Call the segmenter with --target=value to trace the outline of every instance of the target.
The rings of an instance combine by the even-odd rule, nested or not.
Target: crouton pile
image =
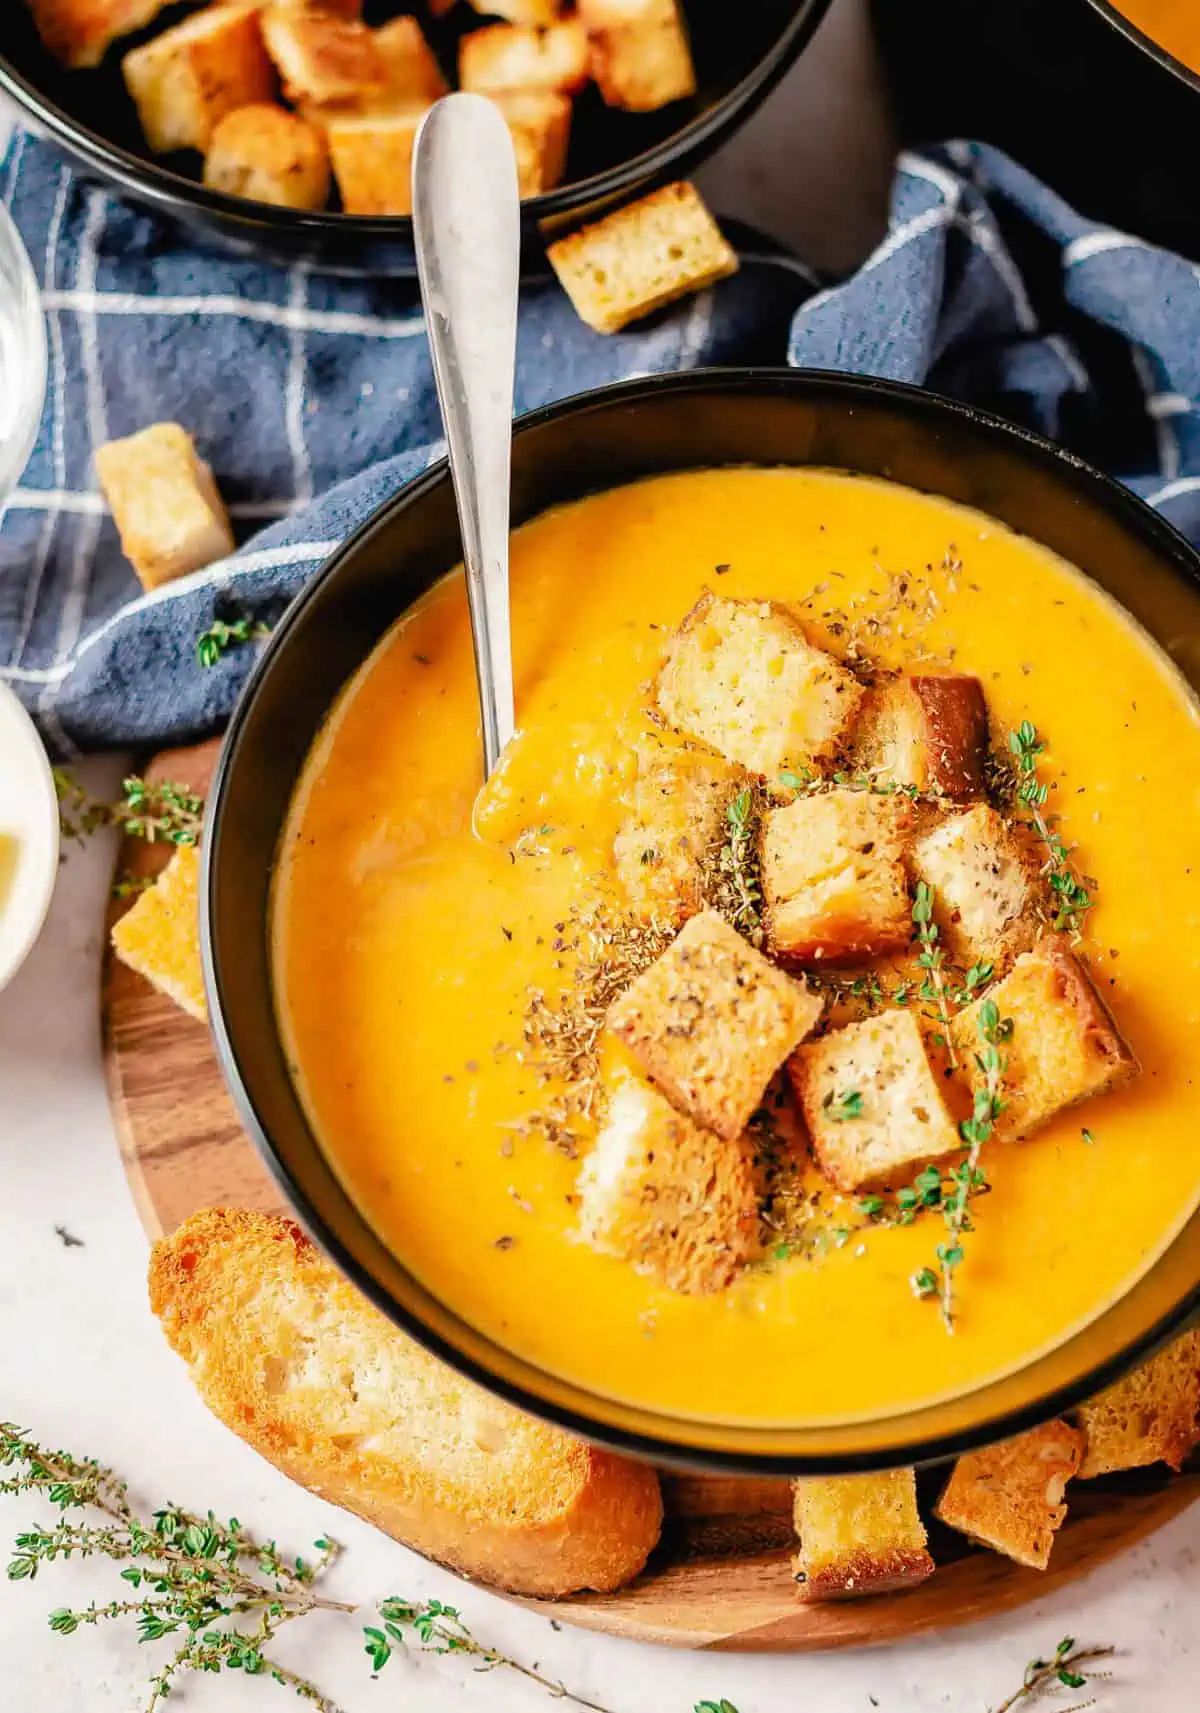
[[[1139,1065],[1087,973],[1049,882],[1053,860],[992,754],[985,692],[976,678],[960,674],[878,674],[857,658],[854,669],[811,641],[796,615],[780,604],[704,594],[674,633],[653,689],[656,732],[640,750],[612,860],[631,915],[676,936],[608,1008],[607,1030],[621,1046],[619,1093],[580,1178],[581,1231],[586,1240],[680,1291],[721,1290],[755,1258],[747,1202],[762,1187],[747,1170],[752,1125],[769,1093],[773,1111],[789,1101],[818,1173],[843,1196],[869,1197],[862,1211],[878,1215],[891,1191],[907,1222],[923,1207],[938,1206],[943,1172],[965,1169],[968,1146],[989,1146],[989,1169],[1004,1171],[994,1145],[1030,1138],[1066,1107],[1100,1096],[1137,1074]],[[918,1194],[930,1173],[939,1189],[931,1202]],[[927,961],[934,947],[939,981],[932,988]]]

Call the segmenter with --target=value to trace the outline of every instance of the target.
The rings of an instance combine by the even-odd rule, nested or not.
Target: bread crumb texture
[[[1190,1331],[1120,1381],[1080,1407],[1077,1418],[1086,1437],[1086,1449],[1079,1475],[1086,1479],[1163,1461],[1178,1472],[1200,1439],[1200,1331]]]
[[[923,1581],[935,1568],[927,1547],[926,1532],[918,1510],[914,1471],[902,1469],[891,1472],[797,1481],[794,1486],[794,1521],[801,1548],[793,1563],[800,1599],[807,1602],[859,1597],[893,1591]]]
[[[772,952],[785,961],[816,966],[856,962],[908,947],[912,934],[911,906],[904,855],[913,822],[912,807],[905,799],[838,787],[831,791],[799,798],[792,804],[767,812],[762,828],[761,861],[768,941]]]
[[[1047,1567],[1055,1535],[1068,1514],[1064,1498],[1067,1482],[1078,1473],[1086,1444],[1082,1431],[1061,1420],[1044,1424],[1016,1438],[959,1458],[934,1512],[945,1524],[1026,1566],[1041,1570]]]
[[[113,948],[121,961],[153,984],[196,1020],[207,1021],[200,946],[199,913],[200,856],[196,846],[180,846],[153,885],[139,895],[132,907],[114,924],[111,936]]]

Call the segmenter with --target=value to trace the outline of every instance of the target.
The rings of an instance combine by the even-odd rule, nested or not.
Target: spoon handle
[[[508,129],[496,104],[478,95],[455,93],[437,102],[423,121],[416,140],[413,161],[413,221],[418,270],[462,536],[481,708],[485,766],[489,776],[515,727],[508,568],[511,446],[520,242],[520,209],[514,154]]]

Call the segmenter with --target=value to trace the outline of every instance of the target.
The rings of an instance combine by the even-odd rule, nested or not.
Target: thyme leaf
[[[1046,747],[1032,722],[1026,720],[1008,734],[1008,744],[1017,772],[1016,798],[1029,812],[1032,824],[1047,853],[1045,872],[1054,904],[1053,927],[1079,938],[1086,914],[1094,902],[1072,863],[1069,849],[1051,825],[1044,812],[1050,787],[1037,776],[1038,761]]]

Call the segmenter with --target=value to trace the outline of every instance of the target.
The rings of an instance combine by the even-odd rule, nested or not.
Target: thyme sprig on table
[[[198,844],[202,829],[204,800],[177,783],[166,781],[149,783],[135,774],[122,781],[122,797],[117,803],[107,803],[93,797],[63,769],[54,769],[54,781],[59,803],[60,826],[64,836],[79,842],[102,827],[112,826],[129,836],[151,843],[164,842],[178,846]]]
[[[920,948],[917,961],[923,973],[917,996],[925,1003],[934,1007],[942,1027],[934,1039],[936,1044],[945,1048],[952,1066],[957,1066],[958,1060],[950,1028],[952,1017],[945,973],[946,956],[940,941],[939,929],[934,917],[934,891],[925,881],[919,881],[916,886],[912,911],[915,938]]]
[[[1026,720],[1008,734],[1008,744],[1016,769],[1016,798],[1029,812],[1032,824],[1047,852],[1046,877],[1054,899],[1055,911],[1053,927],[1077,937],[1081,934],[1083,921],[1093,902],[1086,887],[1072,864],[1069,849],[1051,825],[1044,812],[1049,795],[1049,786],[1037,776],[1038,761],[1046,747],[1032,722]]]
[[[262,621],[247,617],[241,617],[231,621],[215,619],[212,625],[197,638],[196,649],[198,663],[205,668],[211,668],[217,665],[229,648],[263,638],[271,634],[271,627]]]
[[[1107,1673],[1081,1670],[1099,1660],[1111,1658],[1116,1650],[1110,1646],[1078,1648],[1073,1637],[1067,1636],[1060,1641],[1051,1658],[1036,1658],[1028,1662],[1021,1686],[991,1713],[1009,1713],[1024,1702],[1040,1697],[1046,1691],[1061,1687],[1076,1690],[1084,1687],[1094,1680],[1107,1677]],[[1094,1697],[1083,1703],[1077,1703],[1064,1713],[1082,1713],[1096,1704]]]

